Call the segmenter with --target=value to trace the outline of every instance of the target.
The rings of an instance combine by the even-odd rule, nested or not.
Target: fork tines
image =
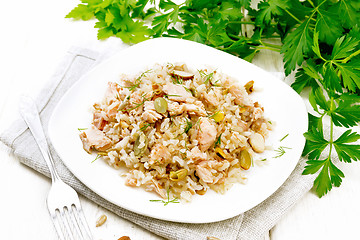
[[[49,209],[53,222],[59,237],[62,240],[69,240],[67,239],[75,240],[92,239],[92,235],[88,226],[83,212],[80,206],[76,206],[74,203],[70,206],[65,206],[61,209],[58,208],[52,211]]]

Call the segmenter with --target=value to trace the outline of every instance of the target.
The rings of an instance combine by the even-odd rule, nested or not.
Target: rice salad
[[[194,70],[190,69],[184,64],[158,64],[136,76],[122,75],[118,82],[109,82],[103,99],[92,106],[93,117],[91,126],[80,133],[83,148],[89,153],[96,152],[98,156],[116,169],[124,169],[125,185],[133,187],[141,187],[148,191],[156,192],[163,199],[171,197],[190,202],[194,194],[203,195],[210,189],[223,194],[234,184],[246,182],[246,173],[252,166],[257,154],[265,151],[265,141],[272,126],[270,121],[265,118],[263,106],[251,99],[251,94],[254,90],[254,82],[250,81],[241,86],[238,81],[215,69],[209,68]]]

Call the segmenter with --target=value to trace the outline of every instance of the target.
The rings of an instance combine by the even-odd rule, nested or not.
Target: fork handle
[[[36,105],[32,98],[28,96],[22,96],[20,100],[20,112],[23,118],[27,124],[34,137],[37,144],[42,154],[42,155],[46,162],[50,172],[53,182],[61,179],[56,171],[54,162],[49,149],[44,132]]]

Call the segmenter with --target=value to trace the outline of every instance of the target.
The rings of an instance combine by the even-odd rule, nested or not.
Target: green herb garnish
[[[277,155],[272,158],[279,158],[283,156],[286,152],[285,149],[291,149],[291,148],[283,146],[280,146],[278,149],[274,150],[277,154]]]
[[[77,128],[79,132],[80,130],[80,132],[88,129],[89,128]]]
[[[171,200],[170,199],[169,188],[167,191],[167,198],[166,202],[165,200],[148,200],[151,202],[160,202],[164,204],[164,206],[168,205],[170,203],[180,203],[178,199],[179,198],[175,198]]]
[[[101,154],[97,154],[95,159],[90,163],[92,163],[99,159],[102,155]]]
[[[218,137],[215,142],[214,147],[215,148],[221,144],[221,138],[222,132]]]
[[[149,98],[145,98],[145,97],[147,93],[145,93],[141,96],[143,99],[144,100],[140,103],[136,103],[134,102],[132,103],[136,106],[128,109],[121,109],[118,111],[130,111],[135,109],[143,105],[145,102],[150,100],[154,95],[150,96]]]
[[[285,135],[285,136],[280,139],[280,143],[281,142],[290,135],[288,134]]]
[[[150,123],[148,123],[146,124],[140,128],[140,131],[145,131],[150,125]]]

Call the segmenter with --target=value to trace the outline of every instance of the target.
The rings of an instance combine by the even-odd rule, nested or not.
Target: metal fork
[[[91,232],[89,228],[82,210],[78,196],[75,190],[63,182],[56,171],[54,162],[51,155],[40,120],[39,114],[34,101],[29,96],[22,96],[20,103],[20,111],[23,118],[27,124],[35,139],[48,166],[52,180],[52,184],[47,199],[47,205],[54,225],[58,234],[60,240],[65,240],[69,239],[73,240],[93,239]]]

